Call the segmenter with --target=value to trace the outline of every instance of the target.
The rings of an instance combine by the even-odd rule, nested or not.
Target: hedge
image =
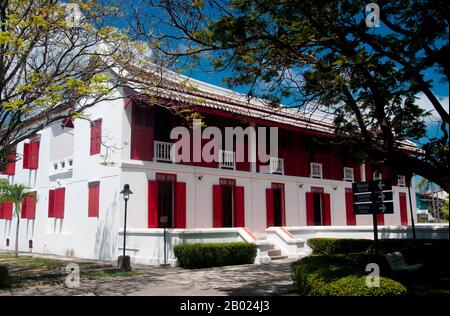
[[[293,271],[292,278],[298,290],[301,295],[316,296],[397,296],[406,294],[406,288],[401,284],[388,278],[380,277],[380,287],[366,287],[366,278],[365,265],[370,262],[375,262],[373,256],[364,254],[347,256],[337,255],[332,256],[326,255],[312,255],[301,260],[293,264]]]
[[[323,254],[327,255],[338,254],[345,254],[363,252],[367,251],[373,246],[373,241],[368,239],[356,239],[334,238],[311,238],[307,240],[307,244],[312,250],[314,254]]]
[[[6,266],[0,265],[0,288],[6,287],[8,285],[9,277],[8,268]]]
[[[251,243],[241,242],[233,242],[231,243],[207,243],[185,244],[176,245],[174,248],[174,253],[181,267],[192,269],[230,265],[249,264],[253,263],[256,256],[256,245]]]

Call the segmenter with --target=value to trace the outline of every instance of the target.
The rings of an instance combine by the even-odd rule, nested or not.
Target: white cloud
[[[421,93],[417,95],[416,104],[421,108],[427,111],[430,111],[431,115],[427,121],[432,122],[436,122],[441,120],[439,115],[432,104],[426,96],[422,93]],[[437,96],[438,100],[439,100],[446,111],[449,112],[449,98],[448,96],[442,97]]]

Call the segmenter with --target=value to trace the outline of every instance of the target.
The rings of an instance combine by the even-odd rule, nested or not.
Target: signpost
[[[353,203],[353,209],[355,214],[360,215],[367,215],[371,214],[373,216],[374,234],[375,254],[379,256],[378,240],[377,214],[393,214],[393,198],[392,185],[390,181],[380,180],[375,180],[375,181],[352,183]]]

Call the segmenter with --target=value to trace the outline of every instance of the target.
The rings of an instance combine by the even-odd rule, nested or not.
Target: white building
[[[397,227],[411,223],[408,195],[409,176],[395,175],[385,166],[378,173],[369,163],[358,165],[343,149],[318,144],[315,139],[333,137],[331,124],[322,121],[310,120],[289,111],[271,109],[256,101],[248,102],[241,95],[190,79],[193,89],[177,83],[175,89],[165,91],[160,96],[162,101],[170,99],[201,113],[208,126],[275,126],[279,128],[279,155],[270,160],[268,171],[263,171],[262,162],[236,162],[232,153],[220,162],[172,163],[170,153],[171,140],[169,136],[171,128],[183,123],[180,118],[163,107],[140,108],[136,91],[116,91],[118,100],[99,103],[86,111],[90,120],[81,119],[57,123],[43,130],[33,138],[16,146],[18,161],[4,172],[10,183],[22,183],[30,186],[37,196],[37,204],[26,203],[20,225],[19,250],[95,259],[114,260],[121,250],[124,204],[120,191],[127,182],[133,192],[128,204],[127,237],[127,251],[137,262],[150,263],[161,262],[163,245],[160,216],[167,215],[169,223],[169,259],[174,263],[171,245],[177,242],[245,240],[258,243],[258,261],[268,261],[268,254],[300,255],[304,241],[296,234],[304,228],[311,234],[331,228],[350,231],[352,226],[359,227],[370,235],[371,215],[353,215],[351,188],[352,181],[369,181],[374,177],[395,178],[393,189],[394,213],[379,216],[379,225],[394,225],[398,231],[406,228]],[[15,222],[8,205],[3,205],[0,222],[0,250],[12,250],[14,246]],[[256,133],[252,133],[243,141],[254,145],[257,137]],[[246,149],[246,157],[256,157],[254,150]],[[275,251],[268,253],[271,244],[275,244]],[[416,204],[413,194],[412,205]]]

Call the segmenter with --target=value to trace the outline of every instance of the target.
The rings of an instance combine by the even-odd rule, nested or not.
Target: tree
[[[21,215],[22,204],[26,198],[30,198],[36,201],[36,196],[28,192],[30,188],[22,184],[9,184],[3,181],[0,185],[0,203],[8,201],[12,202],[14,206],[14,213],[17,218],[16,223],[16,228],[15,251],[15,256],[18,257],[18,247],[19,231],[19,227]]]
[[[114,26],[115,19],[120,19],[121,13],[117,7],[101,5],[99,1],[87,0],[73,0],[69,5],[57,0],[0,0],[0,170],[7,163],[14,159],[15,146],[45,127],[59,120],[69,117],[79,118],[85,109],[103,100],[114,99],[113,91],[124,81],[120,73],[111,74],[110,68],[133,62],[143,57],[142,45],[131,42],[124,29]]]
[[[135,10],[137,31],[162,52],[183,62],[190,61],[194,66],[203,65],[206,59],[215,70],[227,70],[230,75],[225,80],[229,86],[244,85],[249,87],[249,97],[263,97],[269,100],[269,106],[280,107],[280,101],[287,102],[286,106],[298,108],[303,111],[322,111],[330,115],[333,120],[338,141],[347,143],[365,159],[388,164],[400,174],[416,173],[449,190],[448,164],[449,144],[448,134],[450,119],[448,112],[432,91],[432,82],[428,80],[427,73],[433,72],[439,75],[441,80],[448,83],[449,14],[448,3],[440,0],[414,1],[407,0],[379,1],[381,24],[380,28],[366,26],[365,1],[342,1],[236,0],[146,0],[147,10]],[[402,146],[405,140],[416,141],[425,136],[425,120],[428,114],[415,103],[418,93],[423,93],[433,106],[440,119],[441,134],[423,144],[421,153],[406,152]]]

